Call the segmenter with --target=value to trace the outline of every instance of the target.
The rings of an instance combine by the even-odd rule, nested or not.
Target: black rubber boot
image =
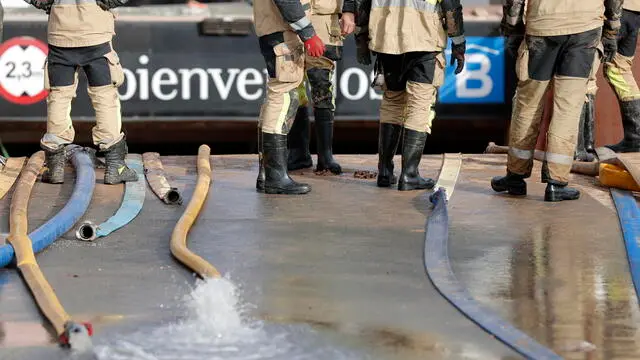
[[[109,148],[102,151],[104,153],[105,161],[104,184],[117,184],[125,182],[138,181],[138,174],[132,169],[128,168],[125,162],[125,158],[128,152],[128,147],[124,138]]]
[[[620,107],[622,115],[622,123],[624,131],[624,137],[622,141],[613,145],[607,145],[605,146],[617,153],[640,152],[640,99],[635,100],[620,102]]]
[[[46,167],[42,176],[42,182],[53,184],[62,184],[64,181],[64,174],[66,163],[66,145],[61,145],[56,151],[52,151],[48,148],[42,147],[45,153],[45,165]]]
[[[589,128],[587,124],[590,122],[593,123],[593,105],[590,100],[589,102],[584,102],[580,118],[576,148],[574,156],[574,160],[585,162],[592,162],[594,159],[594,155],[588,152],[586,148],[588,139],[591,138],[592,140],[592,129]],[[590,145],[593,152],[593,141]]]
[[[402,168],[398,183],[398,191],[404,191],[426,189],[432,189],[435,185],[435,180],[428,178],[421,178],[418,167],[423,154],[424,148],[428,134],[425,132],[419,132],[405,128],[402,153]]]
[[[544,201],[551,202],[556,202],[566,200],[574,200],[579,199],[580,193],[577,189],[568,187],[569,184],[549,179],[546,186]]]
[[[258,128],[258,148],[259,172],[256,181],[256,190],[260,192],[264,192],[265,173],[264,170],[264,156],[263,141],[262,132]]]
[[[393,175],[394,169],[393,157],[396,153],[399,142],[402,126],[388,123],[380,123],[379,128],[379,140],[378,147],[379,159],[378,164],[377,187],[389,187],[398,181],[397,177]]]
[[[313,163],[309,149],[310,133],[309,122],[309,116],[307,106],[298,107],[295,120],[287,136],[289,149],[288,160],[288,170],[290,171],[312,167]]]
[[[333,137],[334,112],[330,109],[318,108],[314,108],[316,137],[317,143],[317,150],[318,158],[316,171],[322,171],[328,169],[332,173],[337,175],[342,173],[341,166],[337,163],[333,157],[332,149]]]
[[[268,194],[306,194],[312,190],[308,184],[299,183],[290,178],[287,171],[287,136],[283,135],[263,133],[263,157],[265,178],[264,185],[264,192]]]
[[[500,177],[494,177],[491,181],[491,186],[494,191],[499,192],[507,192],[511,195],[523,196],[527,194],[527,185],[524,179],[525,177],[522,175],[515,174],[507,171],[507,175]]]
[[[547,183],[550,178],[550,174],[547,161],[543,161],[541,169],[541,182],[543,183]]]

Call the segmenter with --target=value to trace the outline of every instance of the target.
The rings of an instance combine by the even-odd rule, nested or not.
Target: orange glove
[[[312,56],[313,57],[319,57],[323,55],[325,51],[325,46],[321,39],[316,35],[313,36],[313,37],[303,42],[308,55]]]

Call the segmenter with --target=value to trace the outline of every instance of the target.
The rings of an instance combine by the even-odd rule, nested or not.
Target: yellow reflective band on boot
[[[124,166],[119,167],[117,171],[118,171],[118,174],[121,175],[122,173],[126,168],[126,166],[122,165]]]

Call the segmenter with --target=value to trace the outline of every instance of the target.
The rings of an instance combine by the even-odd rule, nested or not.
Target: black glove
[[[48,14],[50,14],[51,9],[52,5],[52,1],[48,0],[44,0],[38,1],[40,0],[35,0],[31,2],[30,2],[34,7],[38,9],[43,10]]]
[[[459,44],[452,44],[452,52],[451,56],[450,65],[453,66],[457,59],[457,66],[455,72],[456,75],[462,71],[464,67],[465,61],[466,41]]]
[[[106,11],[110,10],[110,9],[118,7],[123,5],[123,3],[117,0],[96,0],[97,5],[102,9]]]
[[[357,62],[363,65],[367,66],[371,64],[371,52],[368,47],[368,36],[367,32],[362,34],[355,35],[356,46],[357,52]]]
[[[618,29],[612,29],[606,25],[603,28],[602,36],[601,40],[603,45],[604,50],[604,54],[603,61],[606,62],[612,62],[614,57],[617,52],[618,47],[617,46],[617,39]]]
[[[506,46],[507,53],[511,56],[515,58],[517,58],[518,54],[518,50],[521,44],[524,39],[524,35],[516,34],[511,34],[506,40]]]

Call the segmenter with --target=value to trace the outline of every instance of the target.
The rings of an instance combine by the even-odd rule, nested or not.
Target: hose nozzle
[[[92,241],[96,239],[97,235],[97,226],[93,224],[93,223],[89,221],[86,221],[77,229],[76,234],[76,238],[83,241]]]

